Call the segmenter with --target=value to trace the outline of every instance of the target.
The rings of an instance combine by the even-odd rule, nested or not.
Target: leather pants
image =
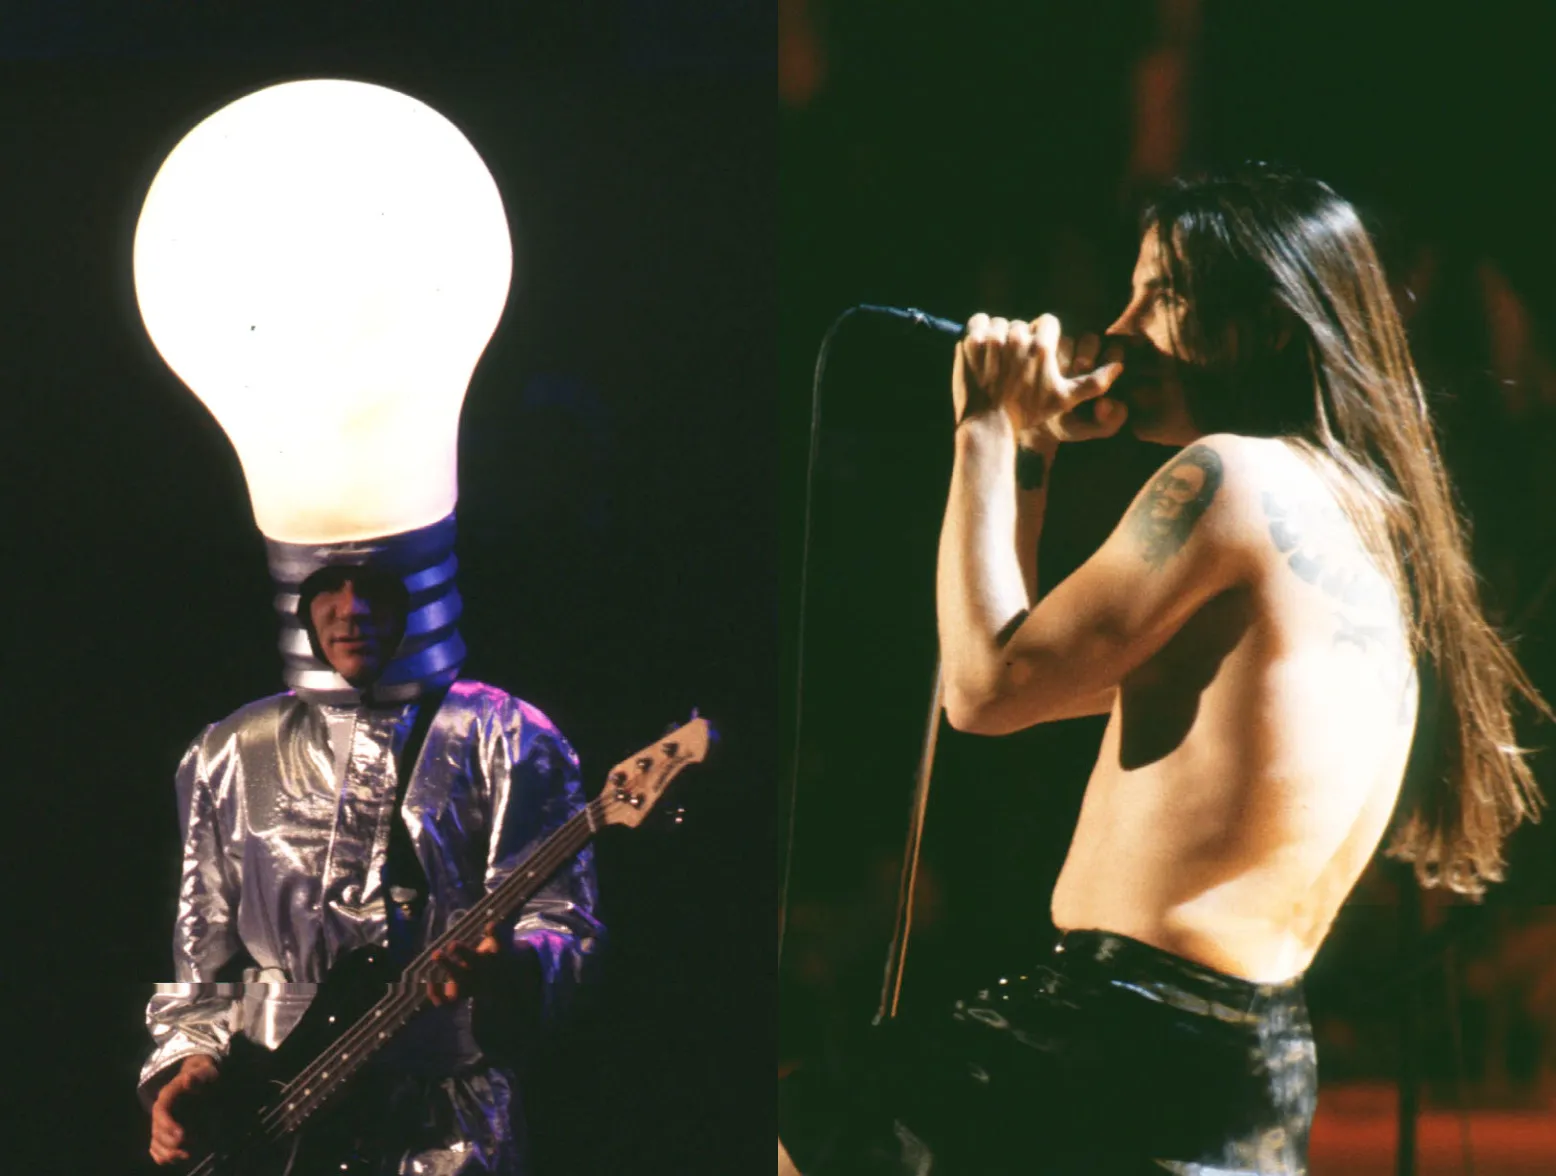
[[[1315,1051],[1300,978],[1279,984],[1259,984],[1217,972],[1124,936],[1091,930],[1063,934],[1050,957],[1030,969],[997,977],[937,1017],[893,1020],[875,1029],[864,1053],[826,1074],[802,1070],[780,1087],[780,1132],[803,1176],[959,1176],[1179,1174],[1183,1176],[1297,1176],[1306,1172],[1307,1141],[1318,1090]]]

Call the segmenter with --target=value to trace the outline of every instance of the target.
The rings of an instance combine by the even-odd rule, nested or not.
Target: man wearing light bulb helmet
[[[269,542],[288,681],[294,690],[255,702],[202,732],[180,763],[177,784],[185,850],[174,950],[181,983],[160,986],[147,1011],[156,1048],[142,1071],[142,1095],[153,1111],[152,1155],[161,1163],[189,1158],[190,1096],[217,1075],[234,1027],[273,1049],[300,1016],[331,963],[353,947],[385,937],[411,951],[522,859],[529,847],[583,804],[575,755],[541,712],[489,686],[455,680],[463,656],[450,520],[388,540],[317,547]],[[448,981],[428,993],[439,1010],[422,1017],[382,1064],[400,1073],[384,1096],[420,1133],[396,1141],[432,1171],[515,1171],[521,1149],[506,1118],[518,1101],[508,1052],[542,1015],[555,1016],[601,944],[591,865],[586,850],[531,902],[516,925],[450,951]],[[437,705],[397,814],[392,810],[403,756],[420,708]],[[492,1166],[451,1167],[481,1156]]]
[[[274,1050],[296,1026],[331,969],[358,949],[380,944],[402,965],[444,934],[585,805],[575,753],[541,711],[491,686],[458,678],[465,655],[453,550],[457,414],[466,383],[505,303],[512,258],[501,201],[480,157],[452,124],[414,99],[365,83],[319,80],[276,85],[229,104],[186,135],[153,181],[136,231],[135,278],[141,313],[156,349],[220,422],[237,448],[274,581],[287,691],[249,704],[201,731],[180,762],[175,781],[183,860],[174,930],[175,983],[159,985],[146,1010],[153,1049],[140,1074],[140,1096],[152,1115],[151,1156],[163,1165],[196,1158],[213,1144],[198,1131],[204,1091],[219,1084],[236,1034]],[[418,1015],[367,1062],[359,1078],[371,1095],[363,1145],[375,1172],[522,1173],[527,1166],[517,1069],[539,1026],[557,1020],[603,945],[588,848],[572,853],[508,923],[490,922],[473,941],[446,944],[425,988],[433,1008]]]

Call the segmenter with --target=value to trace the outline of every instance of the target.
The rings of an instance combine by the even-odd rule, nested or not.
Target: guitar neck
[[[595,799],[555,830],[498,885],[458,918],[419,955],[405,967],[406,976],[420,976],[430,964],[433,953],[454,942],[473,944],[483,937],[488,923],[506,923],[540,890],[557,870],[569,861],[585,846],[604,823],[598,810],[601,801]]]

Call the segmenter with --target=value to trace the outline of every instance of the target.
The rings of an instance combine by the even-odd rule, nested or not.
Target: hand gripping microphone
[[[1131,364],[1143,372],[1151,370],[1152,357],[1148,346],[1138,339],[1117,335],[1103,335],[1105,349],[1098,357],[1099,363],[1105,356],[1126,362],[1126,369],[1109,389],[1107,395],[1129,404],[1131,373],[1127,369]],[[917,308],[902,308],[870,304],[858,304],[853,310],[915,324],[957,340],[965,336],[965,324],[930,314]],[[1096,401],[1087,401],[1073,410],[1083,419],[1095,423]]]

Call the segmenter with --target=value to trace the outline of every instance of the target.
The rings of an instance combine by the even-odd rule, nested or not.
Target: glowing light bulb
[[[133,258],[136,294],[146,329],[162,358],[214,415],[238,451],[259,529],[270,539],[293,544],[328,544],[398,534],[444,520],[455,506],[457,426],[463,395],[505,306],[512,270],[512,247],[498,186],[476,151],[455,125],[420,101],[375,84],[322,79],[283,83],[240,98],[197,124],[170,153],[150,186],[138,223]]]

